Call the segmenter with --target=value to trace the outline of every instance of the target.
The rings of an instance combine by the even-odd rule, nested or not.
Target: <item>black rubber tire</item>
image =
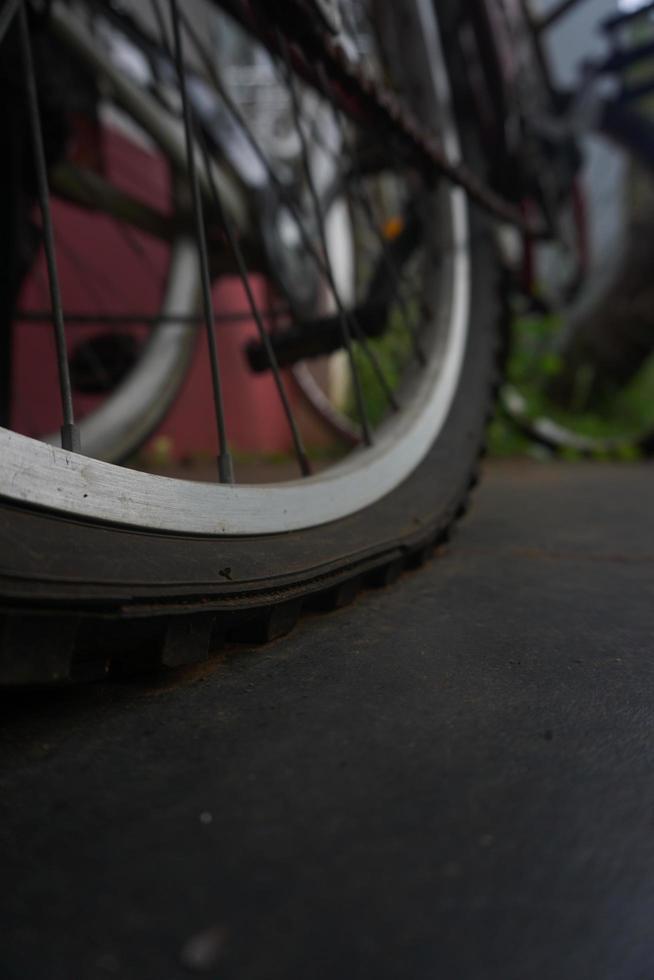
[[[468,494],[476,480],[486,425],[497,391],[500,310],[497,268],[491,238],[473,217],[472,252],[472,304],[468,343],[459,388],[441,435],[421,465],[396,490],[370,508],[328,525],[272,537],[222,539],[145,532],[82,522],[5,503],[0,504],[0,593],[3,610],[0,645],[0,684],[40,683],[102,676],[111,671],[202,661],[228,637],[262,642],[285,633],[307,603],[324,607],[342,605],[363,584],[386,584],[404,565],[414,563],[445,537],[467,506]]]
[[[350,600],[361,586],[389,584],[404,567],[417,564],[448,536],[456,520],[466,511],[470,489],[476,482],[487,422],[493,409],[498,386],[503,321],[499,269],[492,231],[484,217],[470,208],[471,304],[467,344],[459,386],[443,429],[423,462],[397,489],[367,509],[325,526],[269,537],[204,537],[142,531],[85,522],[0,501],[0,684],[48,683],[101,677],[111,673],[187,664],[205,659],[227,640],[266,641],[288,632],[303,608],[334,608]]]

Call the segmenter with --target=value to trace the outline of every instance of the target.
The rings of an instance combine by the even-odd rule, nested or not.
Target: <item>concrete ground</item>
[[[437,980],[652,980],[654,961],[654,469],[638,466],[494,465],[448,553],[384,591],[366,593],[344,611],[305,619],[291,636],[264,649],[236,654],[202,669],[160,679],[107,684],[44,695],[4,695],[0,703],[0,977],[4,980],[175,980],[195,973],[220,980]]]

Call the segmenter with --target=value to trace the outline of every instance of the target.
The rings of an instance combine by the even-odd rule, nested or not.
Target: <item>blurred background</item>
[[[564,456],[615,456],[628,459],[651,454],[654,428],[654,373],[651,354],[654,334],[654,285],[652,281],[652,257],[654,253],[654,194],[651,169],[605,136],[587,132],[578,136],[584,159],[578,182],[583,197],[587,232],[587,274],[579,293],[559,310],[540,316],[514,318],[508,376],[520,391],[520,399],[505,398],[491,429],[491,452],[497,455]],[[584,76],[612,53],[602,26],[607,19],[647,7],[645,0],[587,0],[575,6],[544,34],[544,43],[553,75],[563,91],[578,89]],[[605,78],[603,92],[614,96],[622,85],[654,79],[650,47],[652,39],[651,14],[628,24],[621,41],[628,47],[647,46],[647,58],[617,78]],[[637,103],[639,112],[654,120],[654,97],[647,92]],[[545,16],[559,5],[551,0],[533,0],[532,10]],[[570,385],[565,366],[578,359],[576,377]],[[607,385],[592,383],[603,374]]]

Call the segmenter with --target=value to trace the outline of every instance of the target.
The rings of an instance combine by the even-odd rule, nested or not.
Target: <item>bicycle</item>
[[[467,507],[499,381],[506,316],[502,264],[491,217],[520,238],[557,236],[556,203],[565,198],[576,171],[574,144],[568,133],[545,149],[558,163],[543,170],[544,138],[518,95],[527,76],[539,104],[550,106],[553,94],[526,48],[529,37],[519,8],[506,9],[502,23],[491,23],[495,7],[478,0],[465,6],[420,0],[400,5],[357,2],[206,0],[182,11],[177,1],[133,4],[128,12],[107,0],[54,0],[42,7],[8,0],[0,18],[0,40],[15,98],[14,140],[3,213],[10,218],[12,279],[1,289],[5,329],[12,322],[21,281],[35,251],[24,224],[38,198],[50,284],[62,412],[61,445],[0,429],[3,627],[0,680],[10,684],[101,677],[112,671],[201,661],[228,638],[271,639],[291,628],[303,605],[338,606],[365,584],[386,584],[442,542]],[[137,355],[118,362],[108,400],[78,425],[75,418],[65,321],[58,285],[49,191],[76,208],[107,216],[130,235],[153,235],[162,245],[165,283],[139,321],[156,327]],[[226,276],[236,281],[257,334],[245,353],[251,370],[268,376],[280,401],[300,477],[275,484],[236,484],[224,403],[213,283]],[[205,336],[218,447],[215,484],[161,477],[90,457],[121,459],[143,440],[176,394],[199,323]],[[340,353],[347,366],[356,446],[316,473],[287,391],[285,369]],[[98,158],[98,117],[115,122],[167,176],[154,199],[144,200],[117,180]],[[280,112],[266,114],[257,133],[229,73],[222,41],[267,71],[285,93]],[[67,143],[70,91],[56,98],[52,62],[72,66],[73,91],[92,93],[77,159]],[[487,61],[518,36],[525,49],[517,74],[506,60]],[[482,102],[489,83],[503,99],[500,116],[490,123]],[[382,405],[372,416],[362,378],[364,367]],[[273,310],[259,308],[261,279],[277,305]],[[106,324],[125,323],[132,311],[105,315]],[[34,148],[34,165],[25,166],[28,133]],[[383,344],[393,336],[392,360]]]
[[[651,454],[654,443],[654,413],[651,409],[654,341],[648,309],[647,233],[651,223],[651,177],[654,166],[654,120],[648,100],[654,90],[652,79],[652,3],[607,16],[597,27],[607,49],[604,55],[585,60],[579,67],[577,85],[564,89],[555,84],[546,51],[550,31],[579,9],[583,0],[558,2],[540,19],[527,11],[527,19],[538,61],[543,66],[560,109],[548,123],[568,132],[579,143],[587,134],[620,150],[628,164],[624,209],[632,215],[626,243],[612,259],[612,269],[600,285],[589,291],[587,270],[592,261],[589,225],[594,217],[581,172],[572,188],[568,205],[560,219],[568,222],[568,236],[577,238],[578,269],[572,274],[550,253],[539,261],[537,253],[530,256],[539,293],[532,298],[530,310],[518,310],[513,331],[513,357],[501,401],[508,418],[527,436],[553,450],[589,456],[632,457]]]

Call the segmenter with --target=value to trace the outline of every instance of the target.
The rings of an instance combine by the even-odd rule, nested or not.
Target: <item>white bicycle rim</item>
[[[443,220],[448,222],[448,250],[443,266],[436,316],[441,324],[427,364],[418,376],[410,402],[377,432],[374,446],[358,450],[325,472],[302,480],[265,485],[202,484],[137,472],[66,451],[6,430],[0,430],[0,495],[13,501],[43,507],[77,517],[154,530],[192,534],[257,535],[294,531],[331,522],[366,508],[391,492],[420,464],[441,432],[458,388],[467,342],[471,284],[467,203],[463,191],[450,187],[446,193]],[[461,157],[436,20],[430,0],[416,0],[442,135],[451,159]]]

